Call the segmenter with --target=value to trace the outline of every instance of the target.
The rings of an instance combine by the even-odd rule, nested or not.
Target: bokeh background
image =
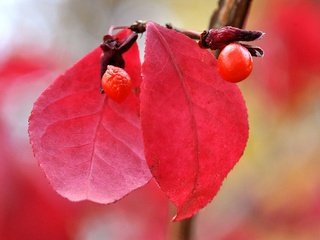
[[[110,25],[127,25],[138,19],[151,20],[200,31],[206,29],[212,12],[217,7],[217,1],[201,0],[194,1],[124,0],[97,0],[91,1],[69,0],[0,0],[0,240],[72,239],[81,240],[167,239],[173,225],[168,223],[173,214],[168,212],[168,202],[152,182],[115,204],[105,206],[87,202],[73,203],[55,194],[32,155],[27,132],[28,118],[34,101],[53,80],[73,63],[98,45]],[[250,127],[250,139],[244,156],[229,175],[215,199],[195,217],[194,234],[196,240],[226,240],[271,239],[312,240],[320,239],[320,43],[320,0],[254,0],[245,28],[261,30],[267,33],[264,38],[255,43],[265,49],[265,58],[255,59],[253,75],[239,85],[248,104]]]

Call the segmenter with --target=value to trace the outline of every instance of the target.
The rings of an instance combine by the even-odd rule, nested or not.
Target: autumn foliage
[[[133,84],[140,91],[135,91],[122,103],[118,103],[108,98],[108,94],[101,94],[99,90],[100,79],[99,64],[101,52],[100,48],[95,49],[54,81],[41,95],[35,103],[30,118],[29,133],[35,156],[55,190],[71,200],[76,201],[88,199],[100,203],[111,203],[123,197],[135,189],[145,185],[153,176],[161,189],[177,207],[177,221],[191,216],[211,201],[219,189],[225,177],[242,155],[248,136],[248,125],[246,108],[240,92],[236,85],[223,81],[217,72],[216,59],[207,49],[201,49],[193,40],[181,34],[151,22],[147,24],[144,63],[140,64],[138,49],[136,43],[123,55],[126,70],[131,77]],[[130,32],[118,36],[129,36]]]

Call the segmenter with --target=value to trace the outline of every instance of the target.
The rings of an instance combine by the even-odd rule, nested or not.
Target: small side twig
[[[182,33],[190,38],[195,40],[199,40],[200,38],[201,33],[199,32],[188,30],[183,29],[175,27],[172,24],[168,23],[167,22],[166,26],[168,29],[172,29],[178,32]]]

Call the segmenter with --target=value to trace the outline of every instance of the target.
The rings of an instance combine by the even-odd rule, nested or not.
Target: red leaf
[[[248,127],[246,107],[237,85],[223,81],[217,74],[215,58],[206,50],[200,49],[194,41],[177,32],[159,26],[153,23],[148,23],[147,30],[145,56],[145,61],[142,67],[143,84],[141,91],[141,118],[146,158],[153,175],[162,189],[174,203],[177,207],[177,214],[174,220],[180,220],[191,216],[208,203],[218,191],[223,180],[242,155],[248,138]]]
[[[57,192],[71,200],[76,201],[87,199],[101,203],[111,203],[121,198],[133,190],[147,183],[151,176],[144,158],[143,147],[138,113],[139,99],[132,93],[122,104],[118,104],[108,99],[105,94],[100,94],[100,59],[101,51],[98,47],[82,59],[64,74],[57,78],[51,86],[43,92],[34,105],[29,122],[29,133],[35,156],[39,162],[49,180]],[[126,70],[130,75],[135,85],[139,85],[141,79],[140,74],[140,64],[137,46],[135,44],[124,56],[126,63]]]

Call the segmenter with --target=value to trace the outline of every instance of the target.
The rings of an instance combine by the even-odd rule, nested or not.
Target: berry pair
[[[191,36],[189,31],[176,30],[195,39],[199,39],[198,43],[201,48],[209,48],[213,50],[221,50],[217,63],[218,70],[222,78],[229,82],[236,83],[241,81],[248,77],[252,71],[253,65],[253,61],[252,57],[263,57],[263,50],[257,46],[253,46],[236,42],[243,41],[253,41],[261,38],[265,34],[260,31],[249,31],[229,26],[216,29],[211,29],[200,34],[194,33]],[[138,21],[122,33],[129,33],[125,31],[132,31],[121,41],[116,37],[109,35],[104,36],[101,46],[103,53],[101,59],[101,93],[105,92],[113,100],[117,102],[123,102],[130,93],[132,85],[130,77],[124,70],[125,64],[122,54],[130,49],[131,46],[136,42],[139,33],[143,33],[146,29],[146,22]],[[173,29],[172,25],[167,28]],[[120,29],[124,27],[117,27]]]
[[[243,80],[249,76],[252,71],[253,63],[252,57],[249,51],[244,47],[236,43],[232,43],[223,48],[218,58],[218,70],[222,78],[227,81],[235,83]],[[113,100],[120,103],[124,101],[131,92],[132,83],[130,77],[127,72],[123,69],[112,65],[108,65],[106,70],[102,77],[101,84],[102,88],[107,95]]]
[[[235,43],[231,43],[222,49],[217,62],[218,66],[218,70],[222,78],[227,81],[235,83],[243,80],[249,76],[252,71],[253,66],[253,62],[252,57],[250,53],[246,48],[239,44]],[[123,102],[130,93],[132,84],[130,77],[124,69],[112,65],[108,65],[106,70],[102,77],[102,87],[105,93],[113,100],[117,102]]]

